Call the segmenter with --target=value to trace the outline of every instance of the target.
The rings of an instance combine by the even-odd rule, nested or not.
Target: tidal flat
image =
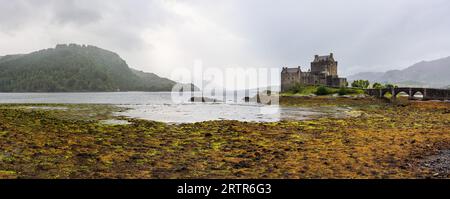
[[[105,178],[137,179],[210,178],[274,178],[289,179],[324,178],[450,178],[450,172],[429,161],[430,157],[435,157],[450,149],[450,103],[446,102],[399,100],[395,103],[372,98],[288,97],[281,97],[280,105],[292,107],[339,107],[350,108],[353,113],[353,117],[321,117],[298,121],[260,122],[245,122],[225,120],[178,124],[173,124],[123,117],[114,113],[125,111],[125,108],[109,105],[81,104],[0,104],[0,178],[43,178],[47,179],[62,178],[78,179]],[[101,121],[126,121],[124,122],[103,122]]]

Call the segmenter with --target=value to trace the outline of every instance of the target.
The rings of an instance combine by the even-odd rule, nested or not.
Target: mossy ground
[[[404,102],[393,104],[370,98],[361,99],[341,98],[285,98],[281,99],[280,103],[285,105],[314,107],[323,106],[348,106],[363,113],[356,117],[338,118],[323,118],[301,121],[287,121],[267,123],[254,123],[234,121],[213,121],[190,124],[172,124],[132,119],[127,119],[133,124],[125,125],[104,125],[100,120],[118,117],[110,115],[114,111],[121,111],[117,107],[102,105],[50,105],[68,107],[66,110],[52,109],[26,108],[46,105],[0,105],[0,178],[420,178],[432,176],[432,172],[416,166],[416,162],[422,158],[437,153],[441,149],[450,149],[450,103],[436,102]]]

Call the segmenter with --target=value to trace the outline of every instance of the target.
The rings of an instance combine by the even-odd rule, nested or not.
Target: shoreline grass
[[[286,96],[284,97],[293,96],[327,96],[331,95],[346,96],[351,96],[364,94],[364,90],[357,88],[344,87],[338,88],[323,86],[310,86],[298,84],[291,87],[288,91],[281,93],[281,96]]]

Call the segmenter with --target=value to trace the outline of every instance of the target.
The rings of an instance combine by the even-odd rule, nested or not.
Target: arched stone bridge
[[[372,89],[367,89],[366,88],[365,93],[371,96],[373,96],[381,98],[387,93],[391,93],[392,94],[392,98],[390,99],[395,99],[399,93],[405,93],[410,97],[408,98],[413,99],[416,94],[422,94],[423,98],[423,100],[450,100],[450,90],[448,89],[423,88],[401,87],[397,87],[399,88],[394,88]]]

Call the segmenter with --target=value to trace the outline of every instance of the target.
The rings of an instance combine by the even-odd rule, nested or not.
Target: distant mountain
[[[385,72],[365,72],[356,74],[348,77],[348,79],[350,82],[354,80],[363,79],[369,80],[370,82],[393,83],[402,86],[409,86],[432,87],[448,87],[450,84],[450,57],[440,59],[431,61],[423,61],[415,64],[405,69],[401,70],[393,70]]]
[[[0,92],[78,92],[101,91],[171,91],[176,82],[166,78],[162,78],[152,73],[146,73],[129,68],[126,62],[122,59],[116,53],[93,46],[71,44],[69,45],[58,45],[54,48],[39,51],[28,54],[20,55],[8,55],[0,57]]]

